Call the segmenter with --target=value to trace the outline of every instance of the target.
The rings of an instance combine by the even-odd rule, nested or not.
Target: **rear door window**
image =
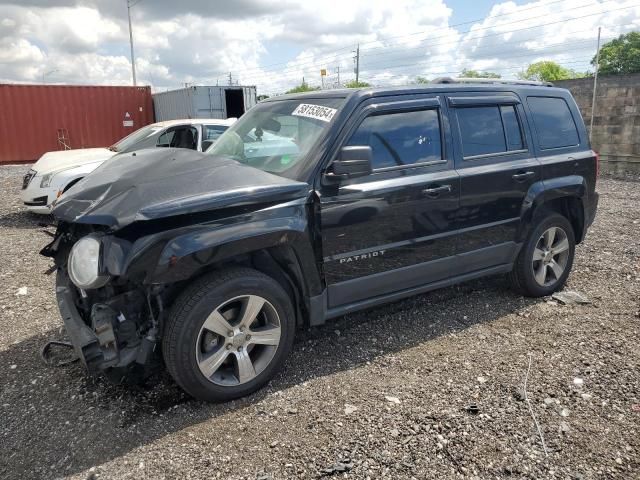
[[[457,109],[457,116],[461,134],[463,153],[465,157],[502,153],[507,151],[506,141],[499,108],[495,106],[469,107]]]
[[[373,155],[372,168],[376,170],[394,167],[408,166],[442,159],[442,152],[441,133],[438,109],[426,109],[424,110],[412,111],[374,115],[365,118],[346,145],[370,145]]]
[[[538,136],[540,148],[544,150],[558,148],[576,146],[580,144],[579,136],[576,124],[567,103],[563,98],[551,97],[528,97],[527,101],[532,113],[534,123]]]
[[[464,158],[488,155],[499,154],[524,150],[525,146],[523,138],[521,125],[515,105],[492,105],[490,106],[479,106],[457,107],[456,112],[459,128]]]

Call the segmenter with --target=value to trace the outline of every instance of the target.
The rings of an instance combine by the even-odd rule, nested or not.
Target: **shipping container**
[[[192,86],[185,88],[152,94],[156,121],[192,118],[204,118],[225,119],[233,117],[237,118],[256,104],[256,86]]]
[[[59,85],[30,85],[0,84],[0,163],[25,162],[35,161],[45,152],[58,150],[108,146],[141,127],[153,122],[153,108],[150,87],[77,86]]]

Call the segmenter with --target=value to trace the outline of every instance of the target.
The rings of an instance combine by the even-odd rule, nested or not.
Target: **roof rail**
[[[508,84],[521,85],[554,87],[553,83],[549,82],[542,82],[526,80],[510,80],[495,78],[484,78],[450,77],[439,77],[429,82],[433,84],[450,84],[454,83],[477,84]]]

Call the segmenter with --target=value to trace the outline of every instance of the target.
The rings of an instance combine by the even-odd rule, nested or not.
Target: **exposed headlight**
[[[68,266],[69,276],[72,282],[79,288],[85,290],[99,288],[105,285],[109,279],[109,275],[100,275],[99,271],[100,259],[100,238],[94,235],[88,235],[77,241],[71,250],[68,261]]]
[[[43,175],[43,176],[40,183],[40,188],[46,188],[50,186],[52,178],[53,178],[54,174],[52,173],[48,174]]]

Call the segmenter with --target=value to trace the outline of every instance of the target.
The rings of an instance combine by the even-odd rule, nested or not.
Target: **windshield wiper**
[[[117,148],[113,145],[111,147],[110,145],[107,149],[114,152],[118,152]]]

